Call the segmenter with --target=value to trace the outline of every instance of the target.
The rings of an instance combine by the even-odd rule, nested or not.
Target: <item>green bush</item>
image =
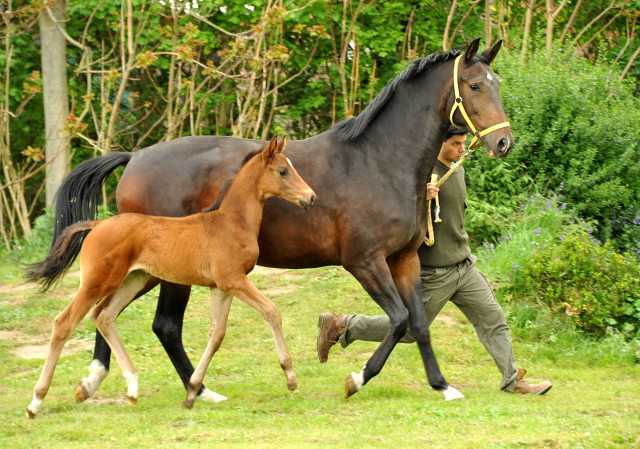
[[[585,232],[573,232],[559,240],[543,246],[531,256],[523,274],[514,286],[521,294],[547,305],[554,311],[567,315],[579,327],[595,335],[603,335],[608,328],[615,328],[625,335],[636,336],[640,328],[640,264],[630,256],[618,254],[609,241],[601,245]]]
[[[574,56],[572,51],[555,50],[550,55],[539,51],[529,61],[521,62],[518,55],[500,54],[494,68],[503,79],[501,95],[505,111],[509,117],[516,144],[509,157],[502,161],[479,157],[470,162],[467,170],[471,193],[479,191],[480,199],[497,207],[508,205],[511,197],[535,190],[543,192],[550,190],[562,194],[582,218],[598,221],[594,236],[603,241],[609,239],[619,251],[640,255],[640,166],[636,162],[640,157],[640,142],[636,128],[640,120],[640,103],[634,95],[633,80],[619,81],[619,68],[605,63],[594,64]],[[480,192],[482,188],[510,195],[489,197],[489,193]],[[485,175],[484,188],[481,181],[475,181]],[[533,180],[535,187],[523,180]]]

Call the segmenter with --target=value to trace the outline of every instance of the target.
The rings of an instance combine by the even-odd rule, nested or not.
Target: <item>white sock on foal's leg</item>
[[[123,376],[128,385],[127,398],[131,405],[136,405],[138,398],[138,374],[127,371],[123,372]]]

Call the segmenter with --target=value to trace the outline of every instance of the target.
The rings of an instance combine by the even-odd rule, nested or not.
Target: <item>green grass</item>
[[[86,349],[74,353],[64,350],[49,392],[36,419],[28,420],[24,414],[44,360],[22,358],[16,354],[26,346],[47,343],[53,318],[70,300],[78,280],[72,275],[46,297],[31,289],[16,289],[20,276],[16,267],[3,263],[0,273],[0,335],[10,336],[0,340],[0,447],[49,448],[177,448],[222,447],[227,448],[264,447],[399,448],[404,447],[457,448],[639,448],[640,426],[640,366],[609,359],[594,364],[594,358],[555,348],[551,337],[526,339],[515,337],[514,346],[519,365],[527,368],[532,381],[552,380],[555,386],[545,397],[530,397],[499,392],[500,375],[469,324],[455,308],[448,305],[443,312],[451,319],[435,321],[432,327],[433,343],[441,368],[447,379],[467,396],[463,401],[446,402],[428,386],[416,345],[398,345],[381,373],[352,398],[344,400],[344,378],[350,371],[358,371],[378,345],[361,341],[345,349],[334,346],[327,364],[318,363],[315,347],[318,314],[327,310],[337,313],[381,313],[360,287],[341,267],[252,274],[255,284],[278,305],[299,382],[299,394],[288,393],[268,325],[256,311],[234,299],[226,339],[207,372],[205,385],[229,398],[225,403],[213,404],[196,401],[192,409],[181,408],[185,393],[169,360],[151,330],[157,291],[133,303],[117,321],[120,333],[140,372],[140,398],[136,408],[125,404],[126,386],[114,359],[110,373],[91,402],[74,403],[74,385],[87,374],[92,355],[93,324],[85,318],[72,337],[88,344]],[[185,318],[184,342],[192,361],[197,362],[206,344],[208,325],[208,290],[196,287]]]

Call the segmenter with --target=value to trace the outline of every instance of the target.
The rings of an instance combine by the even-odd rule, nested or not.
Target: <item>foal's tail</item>
[[[82,241],[94,225],[95,221],[81,221],[66,228],[54,242],[47,256],[43,261],[29,265],[26,272],[27,279],[32,282],[39,282],[44,292],[60,280],[68,270],[75,259],[82,245]]]
[[[82,241],[87,232],[81,234],[77,233],[65,237],[63,255],[60,254],[60,248],[63,242],[58,243],[65,229],[77,222],[95,219],[100,201],[102,186],[107,177],[119,166],[124,166],[129,162],[134,153],[118,152],[113,152],[104,156],[98,157],[82,162],[66,177],[56,193],[54,210],[55,224],[52,242],[49,253],[44,261],[29,266],[27,273],[28,278],[33,281],[40,281],[45,291],[64,275],[76,258],[80,251]]]
[[[77,222],[95,219],[100,202],[102,186],[107,177],[119,166],[127,165],[134,153],[118,152],[113,152],[104,156],[98,157],[82,162],[66,177],[56,193],[54,210],[55,224],[51,247],[46,259],[40,263],[31,265],[28,271],[28,279],[35,280],[42,278],[51,280],[42,280],[43,290],[47,289],[65,273],[79,254],[82,240],[86,232],[81,235],[74,235],[65,248],[65,260],[59,259],[55,264],[66,264],[55,269],[50,268],[54,274],[41,273],[40,266],[50,265],[59,255],[53,254],[58,240],[66,228]]]

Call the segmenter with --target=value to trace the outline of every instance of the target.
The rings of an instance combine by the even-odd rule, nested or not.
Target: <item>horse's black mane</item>
[[[227,191],[235,176],[235,175],[226,180],[223,185],[217,198],[213,204],[209,207],[201,211],[203,212],[209,212],[217,210],[220,206],[225,196]],[[251,152],[246,155],[241,164],[241,167],[245,165],[252,158],[263,150],[257,150]]]
[[[397,75],[395,79],[384,87],[383,89],[365,109],[356,117],[342,121],[334,125],[333,129],[338,132],[341,138],[346,141],[358,138],[390,99],[400,84],[415,77],[431,66],[446,61],[459,55],[460,49],[453,49],[446,52],[435,53],[425,57],[417,59],[409,63],[409,67]]]

